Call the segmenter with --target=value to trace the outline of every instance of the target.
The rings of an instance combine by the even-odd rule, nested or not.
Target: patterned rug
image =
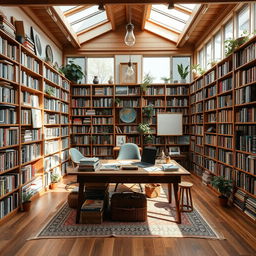
[[[67,202],[63,205],[41,231],[32,239],[49,238],[62,238],[85,237],[141,237],[190,237],[197,238],[220,239],[225,239],[215,231],[213,229],[194,206],[194,212],[188,213],[182,213],[182,224],[177,224],[173,222],[175,218],[175,209],[174,205],[169,205],[164,191],[162,191],[160,197],[147,200],[147,207],[148,217],[146,222],[115,222],[110,220],[106,220],[101,224],[76,224],[75,222],[76,210],[69,208]]]

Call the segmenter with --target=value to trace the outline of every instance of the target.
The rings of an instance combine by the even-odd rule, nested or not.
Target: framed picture
[[[116,86],[116,90],[115,94],[118,95],[128,95],[128,86]]]
[[[180,155],[180,148],[175,146],[176,147],[169,147],[169,155]]]
[[[31,37],[34,43],[35,47],[35,54],[39,57],[41,58],[42,56],[42,48],[41,39],[39,34],[32,26],[31,28]]]
[[[134,74],[131,76],[129,76],[125,73],[127,73],[128,65],[128,63],[120,63],[120,84],[130,84],[137,83],[137,63],[132,63],[132,67],[134,71]]]
[[[117,135],[116,138],[116,146],[120,146],[119,147],[126,143],[126,136],[124,135]]]

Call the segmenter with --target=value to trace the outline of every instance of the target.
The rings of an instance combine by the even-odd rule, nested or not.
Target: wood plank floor
[[[1,224],[0,229],[0,255],[9,256],[19,255],[28,256],[44,256],[48,255],[55,256],[75,255],[92,256],[160,256],[166,255],[185,256],[225,256],[229,255],[234,256],[256,256],[256,224],[242,214],[239,210],[234,207],[230,208],[219,208],[216,194],[210,189],[202,184],[198,178],[192,176],[185,179],[194,183],[192,194],[194,202],[200,209],[203,215],[211,224],[215,226],[215,229],[223,234],[226,240],[217,240],[182,238],[85,238],[63,239],[43,239],[26,241],[27,239],[37,233],[41,228],[54,213],[67,197],[68,192],[64,190],[64,185],[56,191],[50,191],[33,201],[31,212],[25,213],[19,213]],[[72,179],[69,176],[68,180]]]

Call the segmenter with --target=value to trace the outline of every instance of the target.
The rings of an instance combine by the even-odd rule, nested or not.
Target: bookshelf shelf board
[[[91,96],[89,95],[72,95],[72,97],[77,98],[91,98]]]
[[[18,191],[19,189],[20,188],[16,188],[10,192],[7,193],[1,196],[0,195],[0,200],[1,200],[10,195],[13,194],[13,193]]]
[[[26,72],[26,73],[34,78],[42,79],[40,78],[44,77],[40,74],[30,69],[25,66],[24,67],[21,63],[21,70]]]
[[[138,98],[142,96],[139,94],[138,95],[134,94],[129,94],[125,95],[115,94],[115,98],[124,98],[137,97],[135,98],[139,97]]]
[[[255,125],[256,123],[254,122],[235,122],[236,125]]]
[[[234,107],[232,106],[225,106],[227,107],[222,107],[217,109],[217,111],[219,111],[227,109],[232,109]]]
[[[214,80],[214,81],[208,84],[205,84],[203,88],[206,88],[216,85],[217,81],[218,80]]]
[[[61,88],[64,90],[66,89],[63,88],[58,84],[54,82],[53,82],[50,80],[44,77],[43,79],[44,81],[45,82],[50,85],[54,87]]]
[[[166,108],[189,108],[189,106],[171,106],[167,105]],[[157,108],[165,108],[163,107],[154,107]]]
[[[57,97],[49,95],[45,93],[44,92],[44,97],[51,99],[55,99],[61,101],[65,103],[69,103],[69,102]]]
[[[7,173],[16,169],[19,168],[19,165],[16,166],[11,168],[3,171],[0,171],[0,175]]]
[[[218,78],[219,81],[224,80],[227,78],[231,77],[233,75],[233,71],[231,71],[222,76]]]
[[[18,124],[0,124],[0,127],[17,127],[20,125]]]
[[[203,148],[204,146],[200,144],[195,144],[195,146]]]
[[[255,86],[256,82],[256,81],[254,81],[247,83],[236,87],[233,89],[237,90],[248,86]]]
[[[233,165],[229,164],[226,163],[219,160],[214,160],[216,161],[223,165],[225,165],[231,168],[233,168]]]
[[[44,140],[35,140],[37,141],[32,141],[22,142],[21,145],[26,145],[34,143],[40,143]]]
[[[127,107],[116,107],[116,109],[120,109],[118,110],[125,108],[131,108],[136,109],[140,109],[142,107],[133,107],[129,106],[131,107],[125,106]],[[100,107],[99,106],[99,108],[100,108]],[[155,108],[156,108],[156,107],[155,106]]]
[[[0,107],[6,107],[11,106],[18,107],[19,105],[20,104],[12,103],[4,102],[0,102]]]
[[[113,126],[115,124],[111,123],[113,124],[94,124],[94,123],[91,125],[96,126]]]
[[[19,144],[15,144],[13,145],[9,145],[1,147],[1,150],[13,148],[19,147]]]
[[[57,140],[61,138],[61,136],[55,136],[57,137],[45,138],[44,137],[44,141]]]
[[[250,196],[254,198],[256,198],[256,195],[249,192],[243,188],[242,187],[238,187],[238,188]]]
[[[72,145],[77,146],[90,146],[92,144],[83,144],[71,143]]]
[[[60,138],[70,137],[68,136],[70,135],[64,135],[60,136]]]
[[[25,186],[35,180],[38,176],[37,174],[37,176],[36,175],[32,177],[31,178],[31,179],[24,183],[20,185],[20,189],[21,188]],[[42,175],[42,174],[41,173],[41,175]]]
[[[21,164],[21,166],[25,166],[33,163],[34,162],[38,161],[38,160],[42,159],[42,156],[38,157],[32,160]]]
[[[204,167],[196,162],[192,161],[192,163],[199,167],[203,169]],[[195,153],[196,153],[196,152],[195,151]]]
[[[220,136],[233,137],[233,135],[231,134],[218,133],[217,135]]]
[[[189,97],[186,95],[177,94],[174,94],[170,95],[166,95],[166,97],[183,97],[181,98]]]
[[[235,71],[242,70],[252,66],[255,66],[256,62],[256,59],[255,59],[253,60],[252,60],[236,68]]]
[[[208,110],[203,111],[206,113],[212,112],[216,112],[218,110],[216,109],[210,109]]]
[[[52,153],[46,154],[45,153],[44,158],[54,155],[60,152],[60,149]]]
[[[161,97],[161,98],[164,97],[166,96],[164,94],[158,95],[153,95],[147,94],[142,96],[144,97],[142,98],[153,98],[158,97],[156,98]]]
[[[56,111],[52,110],[44,109],[45,112],[57,113],[60,114],[61,112],[60,111]],[[63,113],[62,112],[62,114],[63,114]]]
[[[21,84],[21,91],[25,91],[36,94],[42,95],[44,93],[42,91],[31,88]]]
[[[43,108],[38,107],[34,107],[29,105],[25,105],[21,104],[21,108],[35,109],[43,110],[41,109]]]
[[[99,147],[106,146],[109,147],[107,146],[112,147],[115,145],[113,144],[92,144],[92,146]]]
[[[112,95],[92,95],[92,98],[111,98],[114,96]]]
[[[250,152],[248,152],[240,150],[235,149],[235,151],[241,153],[251,155],[256,157],[256,153]]]
[[[71,135],[91,135],[91,133],[71,133]]]
[[[229,90],[216,94],[218,95],[216,96],[223,96],[221,95],[231,94],[233,91],[233,89]]]
[[[223,149],[229,151],[233,151],[233,149],[231,148],[229,148],[221,146],[217,146],[218,148]]]
[[[0,53],[0,59],[4,59],[16,65],[19,65],[19,62],[13,59],[8,57],[8,56],[5,55]]]
[[[256,103],[256,101],[252,101],[254,102],[250,102],[241,104],[235,104],[234,108],[235,106],[235,108],[238,107],[242,107],[246,106],[255,105]]]
[[[207,158],[216,162],[218,162],[218,160],[214,158],[207,155],[205,155],[205,158]]]
[[[204,122],[204,124],[209,125],[218,123],[216,121],[214,122]],[[202,125],[202,123],[198,123],[196,124]]]
[[[70,107],[73,109],[91,109],[91,107],[84,107],[76,106],[78,107],[72,106]],[[76,115],[71,115],[74,116]],[[85,114],[84,116],[86,116]],[[87,114],[87,116],[88,116],[88,115]]]
[[[233,122],[223,122],[225,121],[221,122],[218,121],[217,124],[233,124]]]
[[[11,83],[12,84],[16,84],[14,85],[19,86],[19,83],[15,81],[7,79],[4,78],[0,76],[0,80],[4,81],[5,82]]]
[[[254,174],[250,172],[243,170],[235,166],[234,168],[239,171],[247,174],[248,175],[252,175],[250,176],[256,177],[256,174]]]
[[[212,171],[205,167],[204,168],[204,169],[211,173],[213,176],[219,176],[216,174]]]
[[[58,112],[62,115],[69,115],[69,113],[65,112]]]

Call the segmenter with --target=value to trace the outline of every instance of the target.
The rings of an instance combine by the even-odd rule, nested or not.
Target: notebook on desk
[[[156,153],[157,153],[156,148],[147,147],[143,149],[142,158],[141,157],[141,162],[132,163],[133,165],[144,168],[147,167],[153,166],[155,165]]]

